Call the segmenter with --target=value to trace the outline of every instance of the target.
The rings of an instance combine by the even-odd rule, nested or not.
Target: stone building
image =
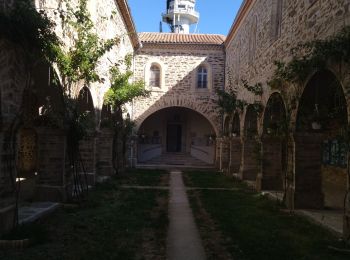
[[[46,105],[58,114],[62,113],[62,88],[52,81],[53,68],[47,64],[40,64],[35,67],[30,87],[26,86],[27,75],[25,59],[25,54],[22,49],[3,37],[0,41],[1,48],[0,83],[1,110],[0,147],[0,233],[10,228],[14,222],[16,190],[19,195],[20,201],[66,201],[72,194],[73,181],[68,160],[68,152],[66,144],[67,134],[67,129],[40,123],[46,120],[41,112]],[[93,185],[97,175],[109,175],[113,174],[112,159],[112,143],[113,135],[109,129],[103,128],[99,124],[103,107],[103,97],[109,87],[109,73],[108,69],[128,54],[132,54],[140,45],[126,0],[106,0],[100,1],[90,0],[87,5],[99,36],[103,39],[119,38],[121,42],[102,58],[98,69],[100,76],[105,79],[103,83],[97,83],[90,86],[78,86],[73,90],[81,111],[90,113],[95,121],[96,127],[79,145],[81,160],[85,167],[78,169],[88,173],[88,185]],[[38,10],[44,10],[56,24],[56,34],[64,41],[70,41],[63,33],[58,10],[61,1],[55,0],[35,0],[35,5]],[[0,7],[7,12],[11,8],[13,1],[1,1]],[[73,6],[78,1],[69,1]]]
[[[138,162],[146,162],[167,153],[182,153],[190,155],[208,164],[214,164],[215,150],[214,137],[220,135],[221,127],[220,114],[217,110],[215,89],[222,89],[224,85],[224,37],[219,35],[154,33],[141,33],[139,37],[143,47],[135,53],[135,79],[146,81],[146,86],[151,92],[150,97],[134,100],[132,110],[132,117],[136,123],[136,131],[138,135],[137,155]]]
[[[293,57],[290,51],[301,43],[334,36],[350,23],[350,0],[245,0],[227,36],[200,34],[187,34],[190,24],[198,20],[199,14],[193,10],[195,1],[181,0],[181,8],[192,7],[187,11],[173,5],[176,1],[167,0],[168,8],[165,18],[175,33],[137,33],[126,0],[89,0],[88,5],[99,36],[106,39],[119,35],[120,44],[101,59],[99,73],[106,81],[88,86],[79,86],[75,91],[81,111],[91,111],[97,126],[80,144],[81,158],[89,175],[88,184],[94,184],[96,176],[112,174],[113,132],[99,123],[108,109],[103,106],[103,98],[109,86],[108,68],[127,54],[133,54],[134,80],[143,80],[150,93],[149,97],[136,99],[127,106],[127,114],[135,121],[134,138],[130,143],[130,157],[133,165],[162,163],[181,164],[186,162],[208,166],[216,165],[227,174],[232,174],[250,183],[258,190],[270,190],[284,194],[289,208],[307,208],[344,210],[344,231],[349,232],[350,214],[348,149],[340,138],[348,130],[350,109],[349,102],[350,65],[329,61],[323,69],[313,71],[299,84],[285,82],[277,87],[270,84],[276,68],[275,61],[289,62]],[[17,176],[23,176],[21,198],[31,200],[65,201],[71,194],[72,184],[67,161],[66,132],[62,129],[38,125],[39,109],[49,101],[57,112],[62,110],[60,97],[63,91],[49,80],[54,69],[47,64],[41,64],[35,71],[31,89],[25,88],[26,69],[22,51],[5,39],[0,39],[0,121],[0,233],[11,227],[14,213],[14,196],[13,191]],[[234,92],[241,105],[233,113],[222,115],[217,104],[216,88]],[[62,32],[58,13],[50,11],[58,8],[59,0],[35,0],[36,6],[44,10],[57,22],[57,34],[64,40],[69,41]],[[10,8],[12,1],[0,1],[0,8]],[[180,14],[185,20],[175,22],[170,18]],[[320,122],[320,113],[326,111],[327,121]],[[281,126],[288,130],[280,134]]]
[[[253,182],[257,189],[285,191],[289,208],[307,208],[343,210],[345,206],[344,227],[349,228],[349,199],[344,197],[349,194],[348,153],[345,145],[339,138],[347,128],[349,120],[349,85],[350,81],[348,64],[340,64],[329,60],[323,69],[313,71],[300,84],[284,82],[282,86],[276,87],[269,85],[276,69],[275,61],[289,62],[293,57],[291,50],[300,44],[333,36],[340,32],[344,27],[350,25],[350,0],[332,0],[328,1],[314,0],[310,1],[302,0],[297,1],[279,0],[247,0],[244,1],[225,41],[226,57],[226,81],[225,88],[236,91],[238,99],[246,101],[248,105],[243,109],[226,116],[224,126],[228,137],[218,141],[225,152],[221,154],[222,166],[226,171],[237,174],[240,178]],[[242,80],[250,85],[261,84],[263,92],[261,95],[248,90]],[[288,136],[283,136],[275,134],[283,122],[287,122]],[[263,111],[257,111],[253,106],[258,103],[262,105]],[[338,111],[330,117],[330,111]],[[320,123],[322,117],[327,119]]]

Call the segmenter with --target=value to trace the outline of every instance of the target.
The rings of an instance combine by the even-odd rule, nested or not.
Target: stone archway
[[[267,104],[264,115],[263,127],[262,144],[263,157],[262,164],[262,179],[261,188],[264,190],[282,190],[284,185],[284,175],[286,168],[286,134],[288,130],[288,125],[286,111],[282,96],[278,93],[273,93],[270,97]]]
[[[295,206],[301,208],[322,208],[325,206],[328,208],[343,208],[344,197],[347,189],[347,149],[343,138],[348,125],[347,105],[344,93],[341,84],[333,73],[328,70],[325,70],[316,72],[306,85],[300,101],[297,116],[295,138]]]
[[[231,128],[230,143],[230,173],[235,174],[239,173],[240,168],[241,164],[242,150],[242,145],[240,135],[240,117],[238,113],[236,112],[233,117]]]
[[[210,100],[196,101],[194,97],[190,95],[166,95],[161,97],[152,105],[146,109],[137,108],[134,112],[133,118],[135,122],[135,131],[137,132],[144,121],[151,115],[162,109],[174,107],[186,108],[194,111],[200,114],[207,119],[213,128],[216,136],[220,136],[221,132],[220,130],[221,126],[221,121],[219,113],[216,109],[216,105]]]
[[[197,160],[207,164],[213,164],[215,153],[215,131],[209,121],[199,113],[193,110],[187,108],[175,106],[161,109],[147,117],[138,128],[137,153],[138,162],[143,163],[154,162],[154,158],[158,158],[164,155],[170,154],[175,156],[175,154],[184,154],[197,159]],[[169,162],[175,164],[177,162]]]
[[[242,150],[242,162],[241,173],[242,179],[252,181],[256,181],[258,174],[260,170],[261,162],[261,150],[260,143],[258,139],[258,115],[255,110],[253,105],[248,105],[246,113],[244,123],[244,132]]]

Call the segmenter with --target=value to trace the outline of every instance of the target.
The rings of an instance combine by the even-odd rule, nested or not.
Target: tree
[[[114,150],[113,154],[114,162],[114,167],[117,173],[119,168],[124,168],[125,155],[127,151],[126,144],[130,136],[133,126],[133,122],[128,118],[124,119],[122,115],[124,105],[138,97],[144,97],[149,95],[149,91],[145,90],[145,83],[142,81],[138,81],[132,82],[132,78],[133,74],[131,70],[131,55],[127,55],[123,61],[110,69],[111,80],[111,87],[107,92],[104,99],[104,104],[110,106],[114,112],[112,124],[114,131]],[[124,66],[126,68],[124,73],[119,68]]]

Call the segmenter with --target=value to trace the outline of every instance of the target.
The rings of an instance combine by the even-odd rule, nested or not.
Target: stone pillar
[[[38,176],[36,188],[36,192],[35,192],[37,200],[42,201],[53,201],[64,202],[71,196],[72,185],[71,181],[67,167],[69,167],[68,163],[68,157],[66,143],[66,136],[64,131],[50,128],[37,128],[38,138]]]
[[[321,209],[324,205],[324,196],[322,192],[322,175],[321,171],[322,161],[322,143],[323,139],[321,134],[314,133],[312,134],[298,134],[294,136],[295,144],[295,187],[294,202],[296,208],[310,208]]]
[[[292,135],[289,139],[288,137],[287,146],[286,156],[287,166],[286,164],[287,169],[287,173],[285,177],[285,184],[284,182],[285,188],[285,193],[286,191],[285,198],[285,203],[287,208],[292,211],[295,209],[294,204],[295,183],[294,178],[295,180],[295,173],[294,169],[295,161],[295,143],[293,138]]]
[[[15,212],[15,207],[14,194],[9,192],[11,189],[11,182],[10,178],[6,176],[6,170],[5,163],[8,159],[3,151],[3,134],[4,133],[0,132],[0,185],[0,235],[12,229],[13,228]]]
[[[242,150],[242,146],[240,137],[232,137],[230,143],[230,164],[229,168],[230,174],[234,174],[239,173],[241,164]]]
[[[221,142],[221,156],[220,154],[221,160],[221,166],[220,170],[227,174],[229,173],[230,152],[230,140],[228,137],[224,137]]]
[[[245,180],[256,181],[257,177],[261,170],[261,160],[260,155],[261,157],[260,150],[260,145],[258,141],[257,141],[255,137],[245,137],[243,141],[242,150],[242,157],[243,155],[242,161],[241,172],[240,174],[243,180]]]
[[[113,164],[113,130],[107,128],[103,128],[97,137],[96,154],[96,172],[98,176],[110,176],[114,173]]]
[[[262,139],[263,158],[262,163],[262,175],[261,186],[262,190],[283,190],[283,184],[282,149],[283,142],[281,138],[277,137],[269,136],[264,136]]]
[[[347,196],[345,200],[346,200],[344,213],[343,222],[343,236],[344,240],[349,241],[350,239],[350,191],[348,191]]]
[[[215,163],[216,169],[217,167],[220,171],[221,169],[221,151],[222,143],[221,145],[222,140],[221,138],[217,138],[216,141],[216,148],[215,159]]]
[[[79,142],[79,150],[81,158],[82,164],[84,165],[80,165],[79,172],[84,175],[84,169],[87,179],[87,184],[92,186],[95,185],[96,179],[95,180],[96,170],[96,140],[95,133],[91,132],[86,136],[85,135],[84,139]],[[85,179],[85,176],[82,178]]]
[[[137,163],[137,136],[132,136],[129,141],[128,144],[128,167],[133,168],[135,168]]]

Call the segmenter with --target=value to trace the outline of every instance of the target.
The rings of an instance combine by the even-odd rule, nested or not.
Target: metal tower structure
[[[169,24],[172,33],[182,33],[186,34],[190,33],[190,25],[198,23],[199,17],[199,13],[195,11],[195,4],[196,0],[167,0],[167,9],[166,13],[162,14],[163,22]]]

